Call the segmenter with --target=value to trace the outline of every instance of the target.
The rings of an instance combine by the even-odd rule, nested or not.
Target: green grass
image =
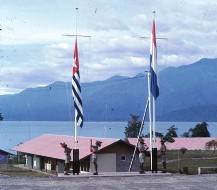
[[[179,168],[182,172],[184,167],[187,167],[188,169],[189,174],[198,174],[198,167],[217,167],[217,160],[216,158],[210,159],[200,159],[196,158],[196,159],[187,158],[187,159],[171,162],[167,164],[168,171],[172,173],[177,173],[179,170]]]
[[[181,151],[175,150],[169,150],[171,151],[167,151],[167,168],[168,172],[174,173],[178,173],[180,168],[181,171],[183,171],[183,167],[187,167],[188,169],[188,173],[191,175],[198,174],[198,167],[217,167],[217,151],[203,150],[196,150],[192,151],[188,150],[184,153],[186,154],[182,154]],[[147,159],[146,163],[145,170],[150,170],[150,166],[149,159]],[[163,169],[162,165],[159,159],[158,162],[158,170],[160,171],[164,170]]]
[[[16,166],[8,164],[9,165],[1,164],[0,165],[0,174],[1,174],[13,177],[48,177],[53,175],[46,174],[39,171],[35,171],[28,169],[16,167]]]

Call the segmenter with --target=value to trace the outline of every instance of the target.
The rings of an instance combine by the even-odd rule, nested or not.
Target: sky
[[[194,63],[202,58],[217,58],[217,52],[216,44],[217,34],[217,0],[211,0],[123,0],[30,0],[0,0],[0,95],[18,93],[25,89],[48,85],[56,81],[71,82],[75,37],[66,35],[82,35],[91,37],[78,37],[78,45],[81,83],[105,80],[115,75],[126,76],[132,77],[149,69],[150,41],[152,22],[154,15],[152,12],[155,11],[155,20],[157,40],[158,68],[159,71],[168,67],[177,67]]]

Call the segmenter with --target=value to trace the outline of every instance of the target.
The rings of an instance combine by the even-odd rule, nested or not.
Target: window
[[[121,161],[126,161],[126,155],[121,155]]]

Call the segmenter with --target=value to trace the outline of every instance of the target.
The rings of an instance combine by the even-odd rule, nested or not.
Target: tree
[[[168,130],[167,128],[168,132],[167,131],[166,135],[161,134],[163,133],[155,132],[155,136],[158,137],[159,137],[164,140],[171,143],[175,142],[175,141],[173,137],[177,137],[177,132],[176,134],[177,127],[176,129],[174,124],[173,126],[171,126]],[[150,133],[149,132],[146,136],[145,134],[145,137],[150,137]]]
[[[184,153],[188,150],[184,147],[183,146],[180,150],[182,154],[186,154]]]
[[[129,138],[133,138],[138,137],[141,126],[141,122],[137,122],[137,121],[139,117],[139,116],[134,115],[130,114],[132,118],[131,117],[131,122],[128,122],[128,126],[126,127],[125,128],[125,133],[124,131],[126,139]],[[142,136],[144,135],[139,135]]]
[[[177,133],[176,132],[177,128],[175,128],[175,125],[172,125],[171,127],[167,129],[168,131],[164,137],[163,138],[164,140],[171,143],[175,142],[174,137],[177,137]]]
[[[188,137],[210,137],[210,134],[207,128],[208,126],[209,125],[205,122],[201,122],[203,123],[198,123],[194,128],[190,128],[188,132],[183,133],[183,135],[181,136]]]
[[[175,139],[172,137],[168,135],[167,136],[165,135],[162,139],[167,142],[173,143],[174,141],[175,143]]]
[[[182,135],[182,137],[184,137],[188,138],[189,136],[189,132],[184,132]]]
[[[207,142],[205,146],[207,147],[205,148],[209,150],[214,149],[214,153],[217,148],[217,141],[213,140],[208,142]]]
[[[165,136],[175,137],[179,137],[178,136],[176,132],[177,128],[175,128],[175,125],[172,125],[171,127],[167,129],[168,131],[166,135]]]
[[[203,123],[199,123],[195,126],[196,127],[192,129],[192,137],[210,137],[210,134],[207,128],[208,126],[209,125],[205,122],[201,122]]]
[[[1,112],[0,115],[0,121],[3,121],[3,117]]]
[[[155,136],[158,137],[162,138],[163,136],[163,134],[159,132],[155,132]],[[147,138],[151,137],[150,136],[150,133],[148,133],[148,134],[144,136]]]

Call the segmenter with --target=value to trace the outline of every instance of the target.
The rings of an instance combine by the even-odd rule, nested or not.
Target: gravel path
[[[158,189],[164,190],[165,189],[171,190],[176,189],[184,190],[182,189],[193,190],[212,190],[216,189],[217,185],[217,174],[191,175],[185,175],[176,174],[168,176],[153,176],[149,175],[133,176],[90,176],[84,177],[79,176],[68,178],[60,178],[56,177],[52,178],[17,178],[4,176],[0,175],[0,190],[46,190],[94,190],[130,190],[147,189],[151,190]]]

